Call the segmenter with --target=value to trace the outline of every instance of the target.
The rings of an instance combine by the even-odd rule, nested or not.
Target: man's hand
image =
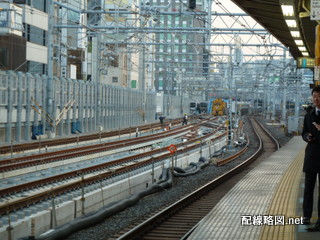
[[[306,137],[307,141],[310,142],[314,141],[315,139],[311,133],[309,133]],[[320,128],[320,125],[319,126]],[[319,130],[319,129],[318,128],[318,130]]]
[[[316,130],[320,131],[320,124],[318,124],[315,122],[313,122],[313,125],[318,129]]]

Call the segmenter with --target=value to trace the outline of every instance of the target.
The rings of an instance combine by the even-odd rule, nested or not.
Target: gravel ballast
[[[218,167],[213,164],[211,164],[198,173],[198,174],[185,177],[174,178],[173,187],[146,197],[142,199],[136,204],[96,225],[82,230],[71,235],[66,239],[71,240],[103,240],[107,239],[138,220],[163,207],[169,205],[212,180],[235,166],[247,156],[245,156],[240,159],[229,163],[223,166]],[[286,136],[282,128],[277,126],[266,126],[267,120],[260,118],[260,120],[269,131],[279,141],[281,146],[285,145],[291,138],[290,136]],[[253,134],[250,124],[243,120],[246,122],[244,132],[250,136],[251,147],[246,153],[246,155],[252,154],[258,147],[257,138]]]

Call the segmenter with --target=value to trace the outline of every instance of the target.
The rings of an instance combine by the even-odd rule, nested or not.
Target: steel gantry
[[[25,50],[26,54],[12,72],[1,72],[0,101],[0,110],[6,113],[0,120],[0,130],[5,141],[21,140],[20,133],[24,132],[24,140],[30,139],[30,132],[33,139],[42,132],[45,124],[45,130],[58,135],[73,134],[77,131],[90,132],[122,127],[131,124],[142,124],[142,121],[156,121],[155,113],[161,112],[173,118],[178,117],[187,109],[189,102],[204,101],[218,97],[239,99],[251,102],[255,110],[274,117],[278,114],[283,121],[290,113],[286,112],[286,102],[296,102],[294,114],[297,115],[300,102],[311,94],[296,87],[298,83],[305,87],[312,81],[312,75],[296,68],[295,61],[288,55],[289,51],[268,32],[245,14],[229,5],[232,1],[204,0],[197,0],[195,7],[190,8],[187,0],[131,0],[125,1],[103,0],[56,0],[54,1],[29,1],[25,4],[14,4],[10,1],[5,1],[0,5],[5,7],[3,22],[14,20],[4,30],[19,28],[14,30],[17,36],[26,42]],[[8,13],[15,7],[17,17],[9,19]],[[20,68],[30,70],[27,74],[15,72]],[[40,2],[42,9],[36,8]],[[14,46],[21,47],[17,42]]]
[[[247,15],[241,12],[236,13],[226,6],[218,1],[212,0],[206,0],[198,1],[195,9],[189,9],[187,0],[133,1],[126,3],[107,1],[82,0],[76,1],[65,1],[48,1],[48,14],[52,14],[56,18],[50,18],[52,36],[49,40],[48,69],[48,84],[52,78],[55,67],[59,68],[60,75],[64,73],[70,47],[68,43],[68,33],[74,31],[77,35],[78,47],[83,48],[84,57],[82,65],[84,69],[82,79],[88,79],[98,83],[117,84],[123,87],[133,87],[146,91],[156,91],[171,95],[181,95],[189,98],[208,99],[219,90],[224,89],[226,94],[242,94],[250,89],[250,95],[257,91],[250,86],[260,86],[261,71],[265,78],[274,71],[272,64],[277,65],[277,59],[290,58],[287,54],[287,50],[270,34]],[[48,95],[48,110],[52,99],[49,86]],[[69,17],[76,13],[78,21],[74,21]],[[98,116],[101,103],[96,103]],[[97,96],[101,95],[98,87]]]

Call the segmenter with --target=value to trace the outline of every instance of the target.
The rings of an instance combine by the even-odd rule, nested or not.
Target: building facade
[[[183,86],[186,86],[188,79],[192,78],[193,81],[197,79],[201,80],[205,78],[205,72],[204,59],[208,58],[205,45],[206,41],[205,35],[206,19],[205,15],[201,15],[205,7],[205,1],[197,1],[196,9],[190,9],[188,0],[179,1],[158,0],[148,3],[152,6],[157,6],[167,14],[155,15],[154,22],[154,26],[161,30],[155,36],[155,42],[160,43],[156,45],[155,64],[155,89],[166,94],[181,95],[183,90]],[[179,13],[184,11],[184,15]]]
[[[47,62],[47,44],[48,16],[46,12],[46,0],[32,1],[20,1],[0,1],[0,54],[0,70],[8,70],[30,72],[34,73],[45,74]]]

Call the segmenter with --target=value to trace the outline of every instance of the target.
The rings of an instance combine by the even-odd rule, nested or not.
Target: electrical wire
[[[146,27],[152,16],[161,15],[161,11],[155,14],[148,14],[146,15],[142,13],[137,14],[135,7],[128,6],[126,3],[121,0],[114,0],[115,8],[115,13],[112,18],[113,18],[112,22],[107,24],[119,24],[125,26],[123,23],[119,22],[119,18],[120,14],[116,12],[124,7],[127,11],[131,11],[133,16],[136,16],[132,22],[130,26],[134,26],[138,25],[140,30],[142,30]],[[252,36],[257,36],[262,42],[266,50],[265,56],[270,58],[270,63],[277,49],[273,49],[273,53],[268,49],[267,42],[271,38],[268,38],[264,35],[257,33],[249,27],[247,22],[244,23],[227,9],[220,1],[214,0],[215,3],[226,13],[228,13],[230,18],[231,18],[242,27],[248,31],[252,32]],[[72,19],[68,19],[64,22],[65,18],[59,18],[59,16],[55,16],[55,21],[64,23],[64,24],[79,25],[84,28],[88,30],[92,33],[100,34],[104,34],[104,31],[91,28],[90,26],[86,24],[80,23],[80,18],[79,21],[75,21]],[[152,42],[156,42],[161,43],[160,40],[150,37],[148,33],[141,34],[139,30],[127,37],[126,41],[146,39]],[[78,0],[66,1],[67,6],[73,7],[76,9],[85,9],[86,6],[81,1]],[[208,24],[211,30],[213,27],[213,22],[208,23],[205,17],[192,15],[190,16],[184,16],[188,19],[192,19],[195,21],[199,21]],[[150,53],[150,49],[145,45],[139,46],[130,47],[128,51],[134,51],[138,52],[142,49]],[[227,57],[214,57],[211,59],[215,60],[228,61]],[[228,35],[226,35],[224,40],[226,43],[235,38]],[[109,39],[113,39],[115,41],[115,45],[118,45],[119,40],[116,35],[114,38],[109,36]],[[182,0],[178,0],[180,4],[185,7],[189,7]],[[70,36],[70,40],[80,40],[75,36]],[[211,53],[219,53],[219,49],[214,50],[212,47]],[[193,9],[189,11],[196,12],[200,12],[200,9]],[[140,18],[142,21],[140,25],[138,23]],[[173,30],[175,27],[175,22],[172,25]],[[250,49],[254,52],[259,53],[254,49]],[[32,12],[32,9],[25,10]],[[120,50],[114,49],[115,52]],[[57,49],[55,53],[56,55],[58,50]],[[198,44],[195,42],[191,44]],[[163,16],[164,19],[167,16]],[[84,35],[83,38],[87,38]],[[121,51],[125,51],[122,48]],[[117,26],[114,27],[117,29]],[[102,16],[103,14],[99,14]],[[25,29],[23,32],[25,33]],[[34,37],[33,33],[31,33]],[[164,37],[166,39],[165,34]]]

